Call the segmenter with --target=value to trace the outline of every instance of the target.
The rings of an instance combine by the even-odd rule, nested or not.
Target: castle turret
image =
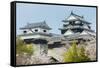
[[[33,47],[36,49],[38,49],[34,51],[34,55],[37,56],[46,56],[48,51],[48,47],[47,42],[48,44],[48,40],[51,36],[51,33],[49,33],[49,29],[50,30],[52,29],[47,25],[45,21],[41,22],[33,23],[29,23],[25,26],[19,29],[22,31],[22,32],[20,36],[20,38],[26,42],[27,43],[33,43]]]
[[[83,16],[81,16],[77,15],[72,12],[71,12],[70,16],[66,18],[64,18],[66,19],[61,21],[64,22],[63,26],[64,27],[60,28],[61,32],[62,35],[67,36],[72,36],[79,35],[77,36],[81,35],[84,35],[91,34],[91,35],[95,32],[91,29],[90,25],[91,23],[85,20]]]
[[[37,38],[41,39],[39,38],[48,38],[50,35],[49,30],[51,30],[51,28],[47,25],[45,21],[42,22],[30,23],[29,23],[23,27],[20,28],[21,32],[22,31],[21,35],[22,39],[26,39],[35,38],[36,39]]]

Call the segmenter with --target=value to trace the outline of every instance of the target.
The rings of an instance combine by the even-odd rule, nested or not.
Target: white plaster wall
[[[37,32],[49,33],[49,30],[43,29],[42,28],[36,28],[32,29],[33,32],[35,32],[35,29],[37,29],[39,31]],[[45,30],[46,30],[46,32],[42,31]]]
[[[70,35],[74,33],[70,30],[67,31],[63,34],[66,35]]]
[[[37,32],[47,33],[48,35],[49,31],[49,30],[44,29],[40,28],[35,28],[33,29],[32,30],[32,31],[28,29],[25,29],[21,30],[21,34],[29,34],[36,31],[35,30],[35,29],[39,30]],[[24,33],[24,31],[27,31],[27,33]],[[46,30],[46,32],[45,32],[42,30]]]
[[[27,31],[27,33],[24,34],[26,34],[32,33],[32,31],[28,29],[24,29],[22,30],[21,29],[21,34],[23,34],[25,33],[23,31]]]
[[[89,29],[87,25],[86,26],[84,23],[83,28]]]
[[[88,34],[85,30],[80,34],[83,35],[87,35]]]
[[[64,22],[65,25],[68,25],[70,23],[68,22]]]
[[[96,36],[96,33],[94,32],[89,32],[87,33],[95,36]]]
[[[67,20],[71,20],[76,19],[75,17],[71,15],[68,19],[67,17]]]
[[[79,21],[75,21],[76,24],[82,23]]]
[[[24,39],[36,38],[50,38],[48,36],[38,35],[28,35],[26,36],[22,36],[19,38]]]

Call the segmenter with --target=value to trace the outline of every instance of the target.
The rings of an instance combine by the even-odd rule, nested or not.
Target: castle
[[[37,45],[34,45],[36,49],[35,54],[34,52],[35,56],[42,56],[40,57],[44,56],[51,57],[48,59],[53,58],[53,60],[60,62],[62,62],[62,54],[66,49],[70,47],[70,45],[69,44],[73,41],[71,40],[75,40],[79,41],[76,43],[80,43],[82,41],[90,41],[96,39],[96,35],[94,31],[91,29],[90,25],[91,23],[85,20],[83,16],[81,16],[77,15],[72,12],[71,12],[69,16],[63,20],[61,21],[64,22],[62,27],[58,29],[62,32],[61,33],[60,35],[56,34],[50,33],[50,30],[53,29],[49,27],[46,23],[46,21],[38,22],[34,23],[30,23],[26,24],[26,26],[20,28],[20,30],[23,32],[18,36],[21,36],[19,37],[27,43],[32,43]],[[55,52],[55,53],[53,52],[54,50]]]

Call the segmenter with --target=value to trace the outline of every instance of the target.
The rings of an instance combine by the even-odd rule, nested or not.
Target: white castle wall
[[[67,20],[71,20],[76,19],[75,17],[71,15],[68,19],[67,17]]]
[[[70,30],[69,30],[65,32],[64,35],[68,35],[75,34]]]
[[[22,31],[21,29],[21,34],[24,34],[24,30],[25,31],[27,31],[25,34],[29,34],[33,32],[32,31],[28,29],[23,29]]]
[[[49,30],[43,29],[41,28],[35,28],[31,30],[33,31],[34,33],[36,29],[39,31],[37,32],[49,33]],[[46,30],[46,32],[43,31]]]
[[[24,39],[36,38],[42,38],[46,39],[47,38],[51,38],[47,36],[40,35],[36,34],[38,35],[28,35],[19,37],[23,40]]]

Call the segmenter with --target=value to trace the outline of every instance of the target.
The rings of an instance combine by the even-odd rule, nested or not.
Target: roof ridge
[[[37,24],[44,23],[44,21],[39,21],[41,22],[29,23],[30,24]]]
[[[72,12],[71,11],[71,15],[73,15],[83,18],[83,16],[78,15]]]
[[[46,23],[45,19],[44,21],[32,23],[26,23],[28,24],[24,27],[22,28],[34,28],[38,27],[47,29],[51,29]]]

